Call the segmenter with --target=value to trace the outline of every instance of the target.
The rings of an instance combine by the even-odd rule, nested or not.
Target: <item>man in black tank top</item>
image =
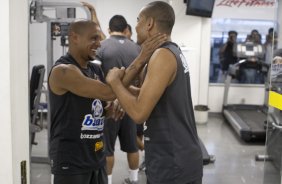
[[[100,47],[101,34],[99,28],[95,22],[85,20],[71,23],[68,34],[69,42],[69,49],[68,53],[57,61],[51,70],[49,75],[48,82],[50,98],[51,121],[50,138],[50,148],[51,170],[54,177],[54,184],[107,184],[107,177],[105,167],[104,142],[103,135],[105,111],[112,110],[114,105],[105,108],[105,101],[113,100],[116,98],[110,87],[104,83],[103,74],[99,67],[89,62],[95,58],[97,48]],[[145,43],[142,52],[129,67],[127,73],[123,79],[123,85],[128,86],[145,64],[147,59],[157,47],[163,43],[166,37],[162,35],[157,35],[152,39],[148,39]]]
[[[145,76],[144,81],[138,93],[134,94],[124,87],[120,80],[124,74],[124,70],[115,68],[109,71],[106,80],[111,86],[123,108],[136,123],[141,123],[147,121],[144,129],[145,151],[146,173],[148,184],[202,184],[203,167],[202,154],[198,138],[195,122],[191,97],[189,69],[186,61],[180,49],[175,43],[168,41],[153,53],[145,69]],[[137,19],[137,23],[136,30],[138,43],[141,44],[152,35],[158,32],[170,35],[175,21],[175,15],[173,9],[169,4],[161,1],[155,1],[142,8]]]

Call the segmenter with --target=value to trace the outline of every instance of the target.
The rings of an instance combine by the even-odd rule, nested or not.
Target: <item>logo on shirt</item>
[[[95,144],[95,152],[96,152],[102,149],[103,147],[103,142],[101,141],[97,142]]]
[[[92,112],[94,118],[98,118],[102,117],[103,113],[103,106],[100,100],[96,99],[95,99],[92,104],[91,112]]]
[[[143,125],[143,131],[146,131],[147,129],[146,120]]]
[[[81,130],[93,130],[102,131],[104,127],[104,121],[103,110],[103,106],[100,100],[96,99],[95,99],[92,104],[91,113],[93,114],[89,114],[85,115],[84,119],[82,123],[82,127]]]
[[[98,139],[102,137],[103,135],[103,133],[97,134],[85,134],[81,133],[80,138],[81,139]]]
[[[182,53],[181,52],[180,56],[182,63],[182,64],[184,68],[184,73],[185,73],[189,72],[189,67],[187,62],[186,59]]]
[[[122,44],[126,43],[124,42],[126,41],[121,39],[118,41]]]

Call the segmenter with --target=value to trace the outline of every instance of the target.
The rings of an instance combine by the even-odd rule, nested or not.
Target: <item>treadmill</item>
[[[247,43],[238,44],[235,49],[237,54],[237,57],[242,59],[237,63],[230,66],[227,77],[225,81],[224,97],[223,104],[223,114],[226,119],[230,124],[235,131],[243,140],[247,142],[255,140],[265,140],[266,134],[266,124],[268,108],[267,105],[267,101],[268,95],[266,94],[264,99],[265,103],[262,105],[233,104],[228,104],[228,95],[230,87],[231,79],[238,77],[239,70],[241,66],[249,62],[256,63],[264,74],[268,77],[268,65],[260,61],[263,56],[263,50],[261,45],[257,45],[250,42],[245,42]],[[265,85],[267,85],[267,80],[265,80]]]

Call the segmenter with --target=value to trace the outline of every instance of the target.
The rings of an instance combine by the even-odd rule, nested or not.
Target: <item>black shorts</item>
[[[106,184],[108,183],[107,172],[106,174],[106,169],[105,167],[101,168],[101,169],[93,171],[89,173],[74,175],[61,175],[55,174],[54,177],[53,184]]]
[[[136,126],[132,119],[126,114],[122,120],[117,121],[117,122],[112,119],[109,119],[105,120],[104,133],[105,146],[105,150],[106,156],[110,156],[114,155],[116,138],[119,137],[120,145],[121,150],[128,153],[134,153],[138,151],[137,141]]]
[[[144,123],[140,124],[136,124],[137,132],[137,136],[140,136],[144,135]]]

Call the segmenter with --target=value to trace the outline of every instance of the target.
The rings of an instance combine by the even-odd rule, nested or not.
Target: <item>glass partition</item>
[[[277,37],[276,33],[274,34],[273,28],[275,25],[274,21],[253,20],[231,19],[213,19],[212,22],[211,45],[210,74],[210,83],[223,83],[225,80],[229,66],[238,62],[239,60],[246,59],[246,63],[240,66],[236,75],[232,81],[233,83],[252,84],[263,84],[266,78],[267,72],[261,71],[261,64],[269,62],[268,59],[271,54],[271,47],[276,45],[276,42],[271,42],[271,37]]]

